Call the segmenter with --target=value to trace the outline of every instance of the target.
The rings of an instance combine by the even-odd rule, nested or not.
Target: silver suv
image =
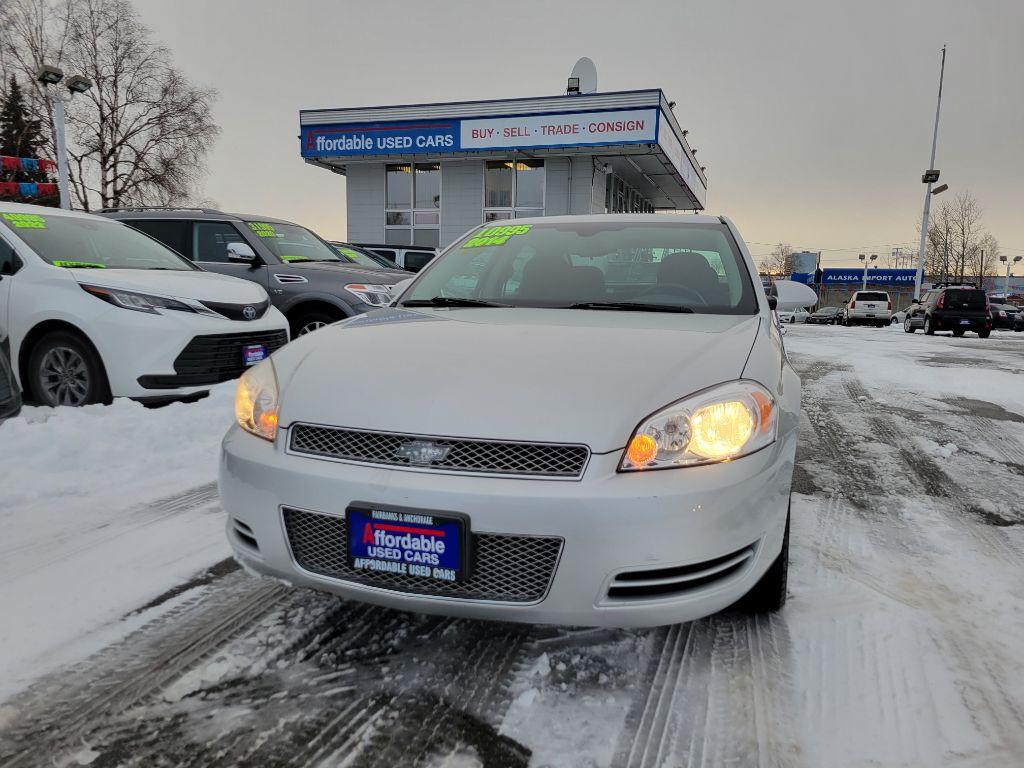
[[[102,215],[119,220],[156,239],[206,270],[258,282],[266,289],[273,303],[288,319],[292,338],[345,318],[388,304],[391,299],[391,286],[411,275],[398,269],[363,268],[340,256],[334,248],[309,229],[288,221],[262,216],[228,213],[207,209],[122,208],[102,211]]]

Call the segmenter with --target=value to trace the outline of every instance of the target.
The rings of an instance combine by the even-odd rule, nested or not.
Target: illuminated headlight
[[[270,441],[274,440],[278,424],[279,402],[279,393],[275,369],[271,360],[267,359],[259,363],[245,372],[240,378],[236,389],[235,406],[236,419],[241,427],[252,434]]]
[[[764,387],[749,381],[738,381],[711,388],[672,404],[650,416],[637,427],[624,453],[619,469],[625,471],[689,466],[721,462],[745,456],[769,445],[775,440],[777,428],[777,408],[774,398]]]
[[[363,303],[373,306],[385,306],[389,304],[391,300],[391,291],[390,286],[386,285],[368,284],[348,284],[344,288],[356,297]]]

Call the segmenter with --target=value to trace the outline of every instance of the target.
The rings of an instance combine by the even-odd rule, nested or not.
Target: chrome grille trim
[[[561,555],[564,540],[558,537],[470,532],[472,562],[469,579],[460,584],[429,582],[399,574],[355,571],[348,566],[346,557],[347,523],[344,516],[332,515],[285,506],[281,508],[283,527],[292,559],[299,569],[318,577],[400,593],[471,601],[534,604],[546,598]]]
[[[577,444],[535,443],[446,437],[352,429],[296,422],[289,429],[288,452],[302,455],[348,462],[424,471],[575,480],[581,478],[591,456],[588,446]],[[449,450],[443,459],[420,465],[396,454],[400,446],[415,441],[424,441]]]

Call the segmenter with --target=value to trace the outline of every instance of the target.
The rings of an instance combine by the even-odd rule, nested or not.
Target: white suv
[[[887,292],[874,290],[862,290],[854,293],[843,312],[843,321],[845,325],[866,324],[882,327],[890,324],[892,308],[892,302]]]
[[[123,396],[144,400],[168,400],[204,392],[211,385],[234,378],[288,341],[287,320],[271,305],[265,289],[251,282],[203,271],[155,240],[123,224],[89,214],[43,207],[0,202],[0,325],[9,329],[11,365],[28,397],[43,405],[85,405]]]

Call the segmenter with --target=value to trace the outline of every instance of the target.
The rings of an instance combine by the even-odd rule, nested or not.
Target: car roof
[[[273,217],[250,214],[224,212],[213,209],[203,208],[138,208],[126,207],[114,209],[104,209],[101,214],[108,217],[118,219],[165,219],[176,220],[185,218],[195,220],[235,220],[247,222],[256,221],[269,223],[300,226],[290,221]]]
[[[403,245],[395,244],[387,244],[361,243],[350,243],[358,247],[374,249],[379,248],[391,250],[405,250],[428,251],[436,251],[440,249],[430,246]]]
[[[73,218],[94,219],[96,214],[84,211],[69,210],[48,206],[0,201],[0,213],[18,213],[57,216],[65,216]]]

